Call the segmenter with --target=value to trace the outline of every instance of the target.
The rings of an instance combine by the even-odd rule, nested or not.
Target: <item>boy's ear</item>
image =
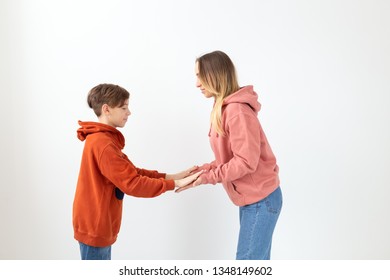
[[[108,115],[110,113],[109,108],[110,107],[106,104],[103,104],[102,107],[102,113],[106,115]]]

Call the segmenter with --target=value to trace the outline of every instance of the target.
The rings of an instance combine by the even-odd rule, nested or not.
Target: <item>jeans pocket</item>
[[[282,197],[280,188],[279,186],[276,190],[267,197],[264,200],[265,204],[267,208],[268,212],[275,214],[279,214],[281,210],[282,206]]]

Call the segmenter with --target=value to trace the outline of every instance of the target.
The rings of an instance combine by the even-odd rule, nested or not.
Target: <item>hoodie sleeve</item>
[[[126,156],[113,145],[108,145],[103,151],[99,160],[99,166],[102,174],[123,192],[129,195],[137,197],[155,197],[169,190],[174,190],[174,180],[166,180],[163,178],[151,178],[147,176],[140,175],[137,170],[137,169]]]
[[[151,170],[135,167],[139,175],[146,176],[150,178],[165,178],[166,174],[167,173],[161,173],[156,170]],[[124,153],[123,156],[129,161],[130,161],[126,155]]]
[[[210,170],[215,168],[216,167],[215,160],[209,163],[206,163],[202,165],[199,166],[195,171],[195,172],[203,170],[204,171],[210,171]]]
[[[167,173],[161,173],[156,170],[151,170],[139,168],[136,168],[139,175],[146,176],[152,178],[165,178],[166,174]]]
[[[230,159],[225,163],[218,165],[213,169],[201,175],[202,183],[215,184],[224,181],[234,181],[246,175],[254,172],[257,168],[259,161],[261,151],[260,126],[257,117],[251,114],[241,112],[228,120],[225,127],[227,135],[224,137],[228,137],[230,146],[230,150],[223,150],[225,147],[221,147],[219,152],[224,154],[226,156],[230,154]]]

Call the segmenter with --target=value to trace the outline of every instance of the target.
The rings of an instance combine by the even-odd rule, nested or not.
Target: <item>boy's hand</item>
[[[177,188],[175,191],[177,193],[179,193],[180,192],[188,189],[191,188],[198,186],[201,184],[201,179],[199,176],[196,180],[189,184],[185,186]]]
[[[179,190],[180,189],[189,185],[192,185],[193,182],[197,180],[200,175],[203,171],[204,170],[201,170],[186,177],[181,179],[175,180],[175,188],[176,186]]]
[[[193,166],[188,169],[178,173],[174,174],[166,174],[166,179],[170,179],[177,180],[182,179],[194,173],[200,167],[196,166]]]

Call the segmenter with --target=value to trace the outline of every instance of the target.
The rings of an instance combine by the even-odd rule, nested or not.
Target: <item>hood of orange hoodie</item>
[[[113,127],[102,123],[94,122],[84,122],[79,120],[78,122],[80,126],[81,127],[77,129],[77,136],[79,140],[84,141],[89,135],[102,132],[104,133],[108,133],[112,134],[113,138],[117,143],[120,148],[123,149],[125,144],[125,139],[123,135],[120,131]]]
[[[241,87],[238,91],[232,94],[225,98],[223,105],[224,106],[231,103],[240,103],[247,104],[252,108],[255,113],[259,112],[261,108],[261,105],[258,100],[258,94],[253,90],[253,86],[252,85],[248,85],[248,86]]]

